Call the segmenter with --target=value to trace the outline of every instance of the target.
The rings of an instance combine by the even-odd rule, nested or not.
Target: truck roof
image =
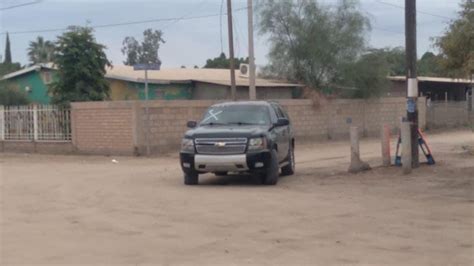
[[[228,102],[218,103],[211,106],[216,107],[229,106],[242,105],[249,105],[266,106],[270,106],[270,103],[272,102],[264,101],[234,101],[232,102]]]

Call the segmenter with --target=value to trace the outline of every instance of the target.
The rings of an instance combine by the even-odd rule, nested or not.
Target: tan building
[[[149,93],[149,99],[164,99],[168,100],[179,99],[213,100],[226,99],[231,99],[231,92],[230,71],[227,69],[164,69],[157,71],[148,71]],[[106,77],[110,80],[111,94],[111,100],[125,100],[144,99],[144,71],[134,71],[133,67],[120,65],[107,70]],[[280,81],[262,79],[258,78],[256,81],[257,93],[257,99],[288,99],[297,98],[303,86],[299,84],[293,84]],[[239,70],[236,71],[237,99],[248,99],[248,90],[249,82],[248,77],[241,75]]]

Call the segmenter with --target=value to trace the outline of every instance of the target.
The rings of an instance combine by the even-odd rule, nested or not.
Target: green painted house
[[[25,68],[15,72],[6,75],[1,79],[7,81],[19,90],[25,92],[31,102],[36,103],[42,104],[46,104],[50,102],[50,97],[48,93],[48,86],[55,78],[55,70],[51,64],[39,64],[29,67]]]

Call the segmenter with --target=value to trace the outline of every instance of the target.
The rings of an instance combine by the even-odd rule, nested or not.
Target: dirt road
[[[211,175],[202,176],[200,186],[188,187],[183,185],[176,155],[152,159],[125,157],[114,158],[119,162],[114,164],[111,157],[61,156],[0,154],[1,193],[0,210],[0,265],[30,264],[57,265],[170,265],[174,264],[187,265],[310,265],[356,264],[389,265],[474,265],[474,135],[470,130],[428,135],[438,164],[432,167],[423,165],[409,176],[403,176],[399,168],[377,168],[365,173],[354,175],[346,173],[349,161],[349,148],[346,141],[297,146],[297,175],[283,178],[276,187],[259,186],[256,179],[247,176],[217,178]],[[373,165],[380,165],[380,147],[377,140],[368,140],[361,143],[362,156]]]

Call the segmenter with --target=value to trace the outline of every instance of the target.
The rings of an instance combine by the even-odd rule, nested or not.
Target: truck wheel
[[[295,162],[294,149],[291,144],[290,146],[287,157],[288,159],[288,165],[285,166],[281,168],[282,174],[282,175],[286,176],[293,175],[295,171]]]
[[[278,161],[277,154],[276,150],[272,150],[271,153],[271,157],[270,164],[266,171],[264,178],[264,182],[262,182],[266,185],[276,185],[278,181],[279,173]]]
[[[198,183],[198,178],[199,176],[197,172],[193,172],[188,174],[186,172],[184,175],[184,184],[187,185],[197,185]]]

